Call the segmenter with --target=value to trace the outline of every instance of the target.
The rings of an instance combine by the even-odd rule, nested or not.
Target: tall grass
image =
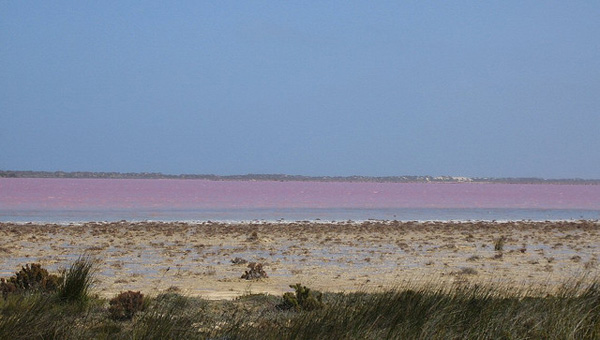
[[[94,266],[92,258],[86,256],[82,256],[72,263],[69,269],[64,272],[62,282],[59,286],[57,292],[57,296],[61,301],[74,302],[84,302],[89,299],[89,291],[93,281],[93,268]]]
[[[231,337],[254,339],[323,339],[327,338],[346,339],[596,339],[600,338],[600,291],[596,283],[582,289],[566,286],[553,296],[538,295],[526,290],[516,292],[497,286],[484,287],[475,285],[460,288],[456,287],[433,290],[427,288],[417,289],[398,289],[380,293],[359,293],[329,296],[329,306],[322,310],[294,315],[285,323],[264,323],[261,328],[232,330]]]
[[[132,328],[131,335],[131,339],[145,339],[149,340],[154,339],[158,340],[169,339],[191,339],[198,336],[198,332],[193,327],[194,317],[185,314],[175,302],[162,303],[151,308],[137,318],[134,323]]]
[[[77,318],[81,318],[86,313],[81,313],[81,309],[76,311],[56,304],[54,297],[38,292],[31,294],[24,294],[9,296],[5,299],[0,299],[0,339],[9,339],[13,340],[26,339],[68,339],[73,332],[75,326],[73,314],[75,312]]]
[[[232,301],[210,301],[168,293],[148,300],[145,308],[128,320],[113,320],[108,310],[108,300],[96,298],[89,294],[93,269],[92,259],[82,256],[63,275],[64,279],[55,296],[36,291],[14,293],[0,300],[0,339],[221,339],[600,339],[600,281],[568,282],[552,293],[527,289],[515,290],[499,284],[481,285],[474,284],[445,286],[437,285],[404,286],[382,292],[326,293],[322,296],[323,308],[309,310],[299,309],[281,310],[283,298],[261,294],[251,295]]]

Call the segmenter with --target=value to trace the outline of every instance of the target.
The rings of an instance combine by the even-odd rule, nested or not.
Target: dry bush
[[[266,272],[265,272],[263,268],[263,264],[259,263],[252,262],[248,264],[248,266],[249,270],[245,271],[243,275],[241,277],[242,279],[251,280],[255,279],[268,278],[268,276]]]
[[[121,293],[109,301],[110,306],[108,310],[111,318],[115,320],[127,320],[132,319],[135,313],[144,309],[144,295],[140,292],[128,291]]]
[[[247,237],[246,241],[251,242],[255,242],[259,241],[259,237],[257,232],[255,231],[254,231]]]
[[[501,237],[495,240],[494,243],[494,249],[495,251],[502,252],[503,251],[506,239],[504,236],[501,236]]]

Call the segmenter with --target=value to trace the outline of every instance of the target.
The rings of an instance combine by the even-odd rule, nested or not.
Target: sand
[[[300,283],[319,290],[335,292],[368,291],[392,288],[409,284],[428,284],[498,283],[518,287],[533,287],[551,290],[570,280],[579,279],[591,280],[598,277],[600,246],[600,221],[550,222],[407,222],[387,221],[320,223],[311,222],[277,223],[264,222],[231,224],[210,222],[195,224],[183,223],[123,222],[87,223],[82,225],[22,224],[0,223],[0,277],[9,277],[26,263],[38,262],[51,271],[59,271],[83,254],[91,255],[97,263],[94,290],[99,296],[110,297],[122,291],[133,290],[152,295],[168,290],[211,299],[227,299],[249,293],[267,293],[279,295],[290,290],[289,284]],[[258,280],[240,279],[248,264],[243,261],[262,263],[269,277]],[[494,250],[495,243],[500,237],[505,239],[502,251]]]

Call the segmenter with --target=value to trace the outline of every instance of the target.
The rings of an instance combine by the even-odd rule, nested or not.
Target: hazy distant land
[[[465,177],[451,176],[335,176],[312,176],[277,174],[256,174],[234,175],[192,174],[181,174],[177,175],[143,172],[139,173],[103,172],[95,172],[79,171],[75,172],[53,171],[22,171],[0,170],[0,178],[82,178],[131,179],[194,179],[220,181],[229,181],[233,180],[246,181],[308,181],[331,182],[369,182],[412,183],[436,182],[461,183],[467,182],[482,183],[549,184],[600,184],[600,179],[582,179],[578,178],[568,179],[520,178]]]

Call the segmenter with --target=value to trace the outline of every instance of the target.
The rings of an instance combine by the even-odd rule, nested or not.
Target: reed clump
[[[363,339],[459,339],[563,339],[567,338],[596,339],[600,336],[600,292],[596,283],[584,288],[563,287],[556,294],[547,295],[525,290],[516,293],[502,286],[469,286],[435,289],[426,288],[396,289],[380,293],[330,294],[326,299],[328,303],[325,308],[296,314],[283,328],[281,324],[250,334],[246,333],[242,337],[256,339],[313,339],[326,338]]]
[[[79,258],[74,262],[71,265],[67,270],[63,272],[62,278],[62,282],[58,287],[57,296],[61,301],[76,302],[86,302],[89,298],[89,291],[93,281],[93,270],[94,266],[92,258],[85,256]]]

